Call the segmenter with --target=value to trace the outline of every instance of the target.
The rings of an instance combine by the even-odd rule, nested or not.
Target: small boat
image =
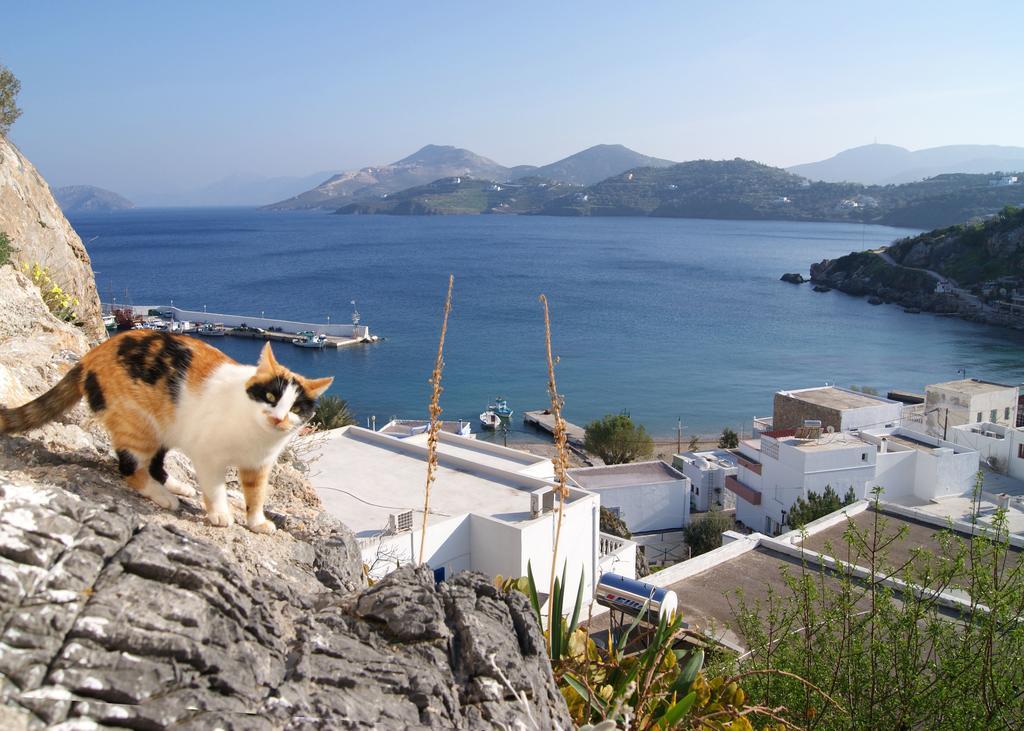
[[[298,333],[301,337],[293,339],[292,343],[298,347],[322,349],[325,347],[327,340],[325,336],[321,334],[315,334],[311,332]]]
[[[226,329],[223,325],[215,324],[202,324],[195,332],[199,335],[205,337],[222,337],[226,335]]]
[[[488,429],[497,429],[512,416],[513,410],[509,408],[506,400],[499,397],[492,403],[488,405],[487,410],[480,414],[480,419],[482,427]]]
[[[103,323],[105,327],[108,331],[117,329],[117,321],[116,317],[112,314],[103,316]]]

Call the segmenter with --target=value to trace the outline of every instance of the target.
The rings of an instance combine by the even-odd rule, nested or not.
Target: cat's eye
[[[276,402],[277,398],[273,393],[268,392],[265,397],[265,398],[268,402],[272,404]]]
[[[300,410],[300,406],[293,406],[291,410],[292,413],[299,414]]]

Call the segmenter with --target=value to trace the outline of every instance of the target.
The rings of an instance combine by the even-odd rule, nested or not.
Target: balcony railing
[[[732,476],[726,476],[726,487],[735,494],[753,505],[761,505],[761,493],[753,488],[741,482]]]
[[[604,533],[599,533],[599,555],[602,557],[616,553],[626,546],[627,539]]]
[[[736,454],[736,458],[739,465],[758,475],[762,475],[762,465],[759,463],[751,460],[739,454]]]

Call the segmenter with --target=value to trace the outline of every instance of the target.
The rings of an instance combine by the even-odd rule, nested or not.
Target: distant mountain
[[[832,182],[854,182],[879,185],[905,183],[924,179],[945,173],[991,173],[999,171],[1015,171],[1024,169],[1024,148],[992,145],[961,145],[945,146],[912,151],[894,145],[872,144],[846,150],[826,160],[789,167],[789,171],[813,180]]]
[[[722,161],[698,160],[660,168],[636,168],[588,186],[576,186],[535,177],[520,179],[511,183],[460,176],[340,206],[337,213],[411,215],[502,213],[567,216],[631,216],[864,222],[930,229],[997,212],[1005,206],[1024,203],[1024,184],[990,185],[991,175],[967,174],[940,175],[923,181],[889,186],[867,186],[855,183],[812,182],[788,171],[747,160],[736,159]]]
[[[378,198],[383,195],[444,178],[463,176],[503,180],[508,179],[511,169],[467,150],[450,146],[427,145],[411,155],[391,164],[378,167],[368,167],[335,175],[310,190],[266,207],[276,210],[327,208],[335,209],[352,200]]]
[[[506,182],[528,177],[586,186],[635,167],[664,167],[675,163],[641,154],[620,145],[597,145],[558,161],[541,167],[525,165],[507,167],[467,150],[448,146],[428,145],[410,156],[389,165],[365,168],[335,175],[311,190],[267,207],[276,210],[322,208],[336,209],[353,202],[368,202],[389,194],[441,180],[460,176],[493,182]]]
[[[634,168],[647,167],[659,168],[675,165],[675,162],[643,155],[619,144],[601,144],[586,149],[556,162],[530,170],[528,175],[557,181],[581,185],[590,185]]]
[[[53,193],[64,214],[88,212],[109,212],[134,208],[134,203],[114,192],[94,186],[84,185],[75,185],[56,188]]]

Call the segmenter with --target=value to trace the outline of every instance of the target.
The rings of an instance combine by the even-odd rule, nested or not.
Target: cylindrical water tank
[[[607,607],[617,609],[633,616],[638,616],[647,604],[648,619],[656,621],[662,616],[668,618],[676,612],[678,603],[677,595],[674,591],[611,573],[604,573],[599,580],[595,596],[598,603]]]

